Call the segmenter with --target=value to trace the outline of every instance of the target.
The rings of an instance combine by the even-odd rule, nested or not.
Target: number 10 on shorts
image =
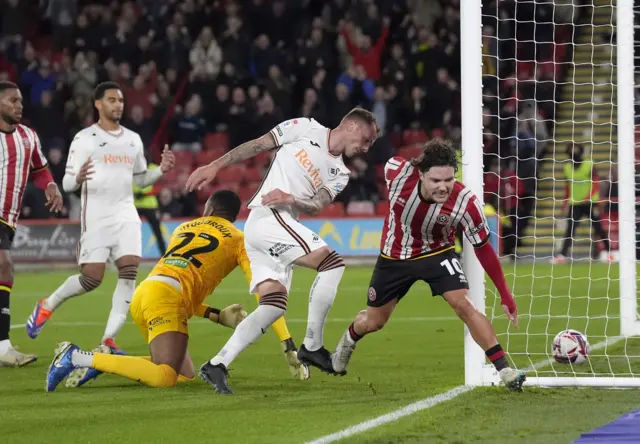
[[[461,265],[458,259],[456,258],[452,258],[454,259],[445,259],[444,261],[440,262],[440,265],[446,268],[450,275],[455,275],[456,273],[460,275],[464,276],[464,273]]]

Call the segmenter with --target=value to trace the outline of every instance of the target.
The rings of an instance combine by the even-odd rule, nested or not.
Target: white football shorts
[[[82,233],[78,247],[78,262],[80,265],[88,263],[107,263],[109,260],[113,262],[122,257],[128,255],[141,257],[142,251],[142,242],[141,223],[135,222],[128,222],[106,227],[100,227],[92,228]]]
[[[245,248],[251,264],[252,278],[250,285],[250,293],[254,293],[255,287],[260,283],[266,280],[277,280],[290,291],[292,277],[293,261],[327,245],[318,235],[292,217],[288,212],[262,207],[251,210],[244,228],[245,240]]]

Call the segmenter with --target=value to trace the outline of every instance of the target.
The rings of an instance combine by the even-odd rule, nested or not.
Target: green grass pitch
[[[400,304],[386,329],[361,341],[345,378],[331,377],[314,370],[311,380],[303,382],[291,379],[275,333],[271,331],[242,354],[232,365],[230,382],[236,396],[221,397],[199,380],[170,389],[151,389],[122,378],[105,374],[82,389],[70,390],[61,385],[55,393],[44,393],[45,374],[57,342],[67,339],[89,350],[98,344],[109,312],[115,280],[112,271],[97,292],[71,299],[56,312],[37,340],[29,340],[22,325],[38,299],[46,296],[66,278],[69,272],[18,273],[12,298],[12,341],[24,351],[39,353],[38,363],[21,369],[0,369],[0,434],[2,443],[301,443],[332,433],[464,384],[463,326],[441,298],[432,298],[425,284],[417,284]],[[636,390],[556,389],[527,389],[522,393],[507,393],[502,387],[475,389],[452,400],[350,438],[343,442],[372,443],[570,443],[580,435],[640,406]],[[502,317],[495,324],[501,341],[519,367],[526,367],[545,360],[554,334],[569,326],[586,332],[592,345],[619,333],[617,267],[580,265],[556,267],[537,265],[504,266],[521,312],[521,330],[510,329]],[[348,267],[325,329],[325,345],[332,350],[355,313],[364,308],[371,267]],[[581,374],[640,373],[638,361],[624,356],[640,356],[640,344],[630,339],[593,352],[590,362],[574,369]],[[214,355],[231,334],[229,330],[200,319],[190,323],[190,352],[196,367]],[[296,269],[288,316],[289,327],[298,345],[303,338],[307,310],[307,295],[314,273]],[[250,310],[256,305],[241,274],[233,273],[208,300],[217,307],[240,301]],[[149,354],[135,326],[128,322],[117,340],[129,354]],[[542,376],[572,371],[569,367],[556,365],[538,369]],[[501,309],[487,286],[488,315]]]

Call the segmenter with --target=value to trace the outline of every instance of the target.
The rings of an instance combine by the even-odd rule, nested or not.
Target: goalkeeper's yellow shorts
[[[133,319],[147,343],[151,343],[154,338],[166,332],[180,332],[188,335],[188,315],[179,291],[166,282],[146,279],[138,286],[134,294],[130,307],[131,314]]]

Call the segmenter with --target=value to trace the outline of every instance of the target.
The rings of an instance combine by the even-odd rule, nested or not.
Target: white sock
[[[228,367],[235,358],[245,349],[254,342],[267,331],[271,324],[284,315],[285,310],[271,305],[259,305],[257,309],[254,311],[237,326],[232,336],[217,355],[210,360],[211,364],[216,365],[221,363]]]
[[[0,341],[0,355],[2,355],[6,353],[12,347],[9,339],[5,339]]]
[[[130,303],[132,299],[135,289],[135,280],[125,279],[118,279],[117,285],[112,298],[112,306],[107,323],[102,341],[109,338],[114,339],[126,321]]]
[[[48,310],[53,311],[59,307],[64,301],[72,297],[86,293],[86,291],[82,286],[80,282],[80,273],[69,277],[62,285],[55,290],[53,294],[46,299],[43,304],[44,308]]]
[[[303,344],[308,351],[313,351],[317,350],[323,346],[323,331],[328,314],[337,293],[337,288],[346,267],[342,266],[330,270],[319,272],[310,291],[307,329]]]
[[[74,366],[87,368],[91,366],[93,359],[93,353],[79,350],[74,350],[71,357],[72,363]]]

